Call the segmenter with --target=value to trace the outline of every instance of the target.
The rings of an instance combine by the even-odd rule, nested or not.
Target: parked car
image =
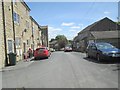
[[[72,50],[72,48],[67,46],[64,48],[64,52],[71,52]]]
[[[117,48],[109,43],[106,43],[102,42],[100,43],[92,43],[88,45],[86,52],[86,55],[89,59],[89,57],[93,57],[97,59],[99,61],[105,60],[109,60],[114,59],[112,60],[120,59],[120,49]]]
[[[55,52],[55,49],[51,48],[50,49],[51,52]]]
[[[39,47],[41,48],[37,48],[34,52],[34,57],[35,59],[42,58],[48,58],[50,55],[51,54],[47,47]]]
[[[61,48],[60,51],[64,51],[64,48]]]

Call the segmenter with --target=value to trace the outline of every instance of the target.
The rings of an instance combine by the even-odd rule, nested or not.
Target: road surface
[[[21,87],[28,88],[118,88],[118,71],[116,63],[111,62],[109,63],[105,62],[101,63],[99,63],[94,60],[85,58],[85,54],[84,53],[72,52],[65,52],[59,51],[61,52],[53,52],[50,58],[48,59],[39,60],[35,61],[27,67],[16,70],[10,71],[6,71],[2,73],[2,84],[3,88],[23,88]]]

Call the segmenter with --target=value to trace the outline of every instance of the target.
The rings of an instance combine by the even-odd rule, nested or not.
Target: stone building
[[[9,58],[8,54],[12,52],[15,53],[16,53],[16,61],[19,61],[24,59],[24,52],[25,54],[28,50],[30,48],[34,50],[38,47],[42,45],[42,33],[40,27],[40,26],[29,14],[31,10],[30,9],[26,3],[22,0],[19,1],[21,2],[11,2],[11,0],[7,0],[7,2],[6,2],[3,0],[3,4],[1,0],[0,3],[0,34],[1,32],[0,39],[0,68],[1,68],[8,65],[9,63]],[[44,35],[47,36],[49,35]]]
[[[41,34],[42,41],[42,45],[48,47],[49,47],[48,34],[48,26],[40,26],[41,32],[42,36]]]
[[[9,61],[8,63],[8,55],[10,52],[14,52],[14,38],[13,27],[13,23],[12,19],[13,21],[12,16],[12,5],[10,0],[6,1],[8,2],[1,2],[0,3],[2,3],[2,10],[0,10],[2,13],[1,12],[2,16],[0,17],[2,17],[0,21],[3,21],[1,22],[0,23],[2,23],[0,27],[2,27],[2,30],[1,28],[2,31],[0,31],[2,35],[1,34],[2,39],[1,37],[2,40],[0,40],[2,44],[1,50],[2,54],[0,54],[2,58],[1,61],[2,59],[2,67],[8,65]],[[0,5],[1,8],[1,4]]]
[[[39,25],[35,20],[35,19],[32,18],[32,16],[30,16],[31,21],[31,25],[32,35],[32,43],[31,48],[34,50],[38,47],[42,45],[41,34],[40,26]]]
[[[17,55],[17,61],[21,60],[22,58],[23,60],[23,55],[26,51],[27,53],[27,51],[30,46],[30,38],[31,34],[30,27],[30,17],[29,12],[30,14],[30,9],[25,2],[13,2],[13,10],[14,24],[15,38],[16,51]]]
[[[117,47],[119,47],[118,44],[118,40],[120,37],[116,36],[116,38],[115,35],[117,35],[118,31],[120,31],[120,25],[117,24],[117,23],[106,17],[90,25],[84,29],[80,32],[79,31],[78,36],[75,37],[73,41],[74,41],[73,44],[73,49],[76,50],[84,52],[85,51],[87,46],[89,43],[97,41],[98,42],[107,42],[112,44]],[[99,38],[102,37],[104,38]]]
[[[5,50],[4,39],[4,35],[3,22],[3,16],[2,11],[3,13],[2,6],[2,1],[0,1],[0,22],[1,20],[0,25],[0,68],[2,68],[5,64],[4,60],[5,62]]]

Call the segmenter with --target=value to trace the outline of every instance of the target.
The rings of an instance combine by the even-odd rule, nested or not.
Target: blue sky
[[[27,2],[28,5],[31,9],[30,15],[41,25],[48,25],[49,27],[49,41],[51,38],[55,38],[58,34],[64,35],[69,39],[73,39],[77,34],[79,32],[84,28],[89,25],[105,17],[107,17],[113,20],[113,21],[117,21],[118,11],[118,3],[116,2]]]

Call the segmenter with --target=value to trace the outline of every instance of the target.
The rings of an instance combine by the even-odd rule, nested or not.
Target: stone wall
[[[5,53],[4,40],[4,35],[3,28],[3,24],[2,11],[2,2],[0,0],[0,22],[1,20],[0,25],[0,68],[4,67],[5,57]]]

